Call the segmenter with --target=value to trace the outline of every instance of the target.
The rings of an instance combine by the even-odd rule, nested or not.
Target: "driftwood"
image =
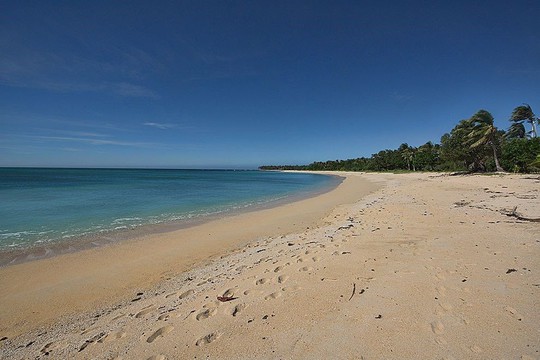
[[[191,310],[189,313],[184,319],[185,320],[193,313],[197,310]]]
[[[473,171],[460,171],[456,172],[453,172],[448,175],[450,176],[461,176],[470,175],[474,173]]]
[[[219,300],[221,302],[226,302],[231,301],[237,299],[237,297],[225,296],[217,296],[217,300]]]
[[[505,214],[510,217],[514,217],[518,219],[518,220],[532,222],[540,222],[540,218],[530,218],[524,217],[518,213],[517,212],[517,206],[515,206],[511,212]]]

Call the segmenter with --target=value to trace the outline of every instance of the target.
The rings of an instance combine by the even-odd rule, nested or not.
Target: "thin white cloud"
[[[149,122],[147,122],[142,125],[154,127],[164,130],[169,129],[176,127],[177,126],[173,124],[163,123]]]
[[[100,133],[92,132],[78,131],[60,130],[44,129],[45,131],[50,132],[56,131],[57,132],[68,135],[69,136],[78,137],[99,138],[106,138],[111,137],[111,135]]]
[[[159,98],[157,93],[143,86],[138,85],[124,82],[116,83],[108,84],[105,88],[118,95],[126,97],[134,97],[155,98],[153,99]]]
[[[17,79],[4,78],[0,76],[0,83],[9,86],[15,87],[39,89],[65,93],[82,92],[103,92],[124,97],[134,97],[151,98],[155,99],[160,98],[158,94],[152,90],[140,85],[125,82],[115,83],[86,83],[62,82],[51,80]]]
[[[156,92],[142,85],[133,83],[141,81],[144,71],[152,72],[152,58],[142,51],[136,51],[127,52],[119,58],[117,64],[108,63],[85,58],[68,53],[60,55],[52,52],[37,51],[29,48],[0,43],[0,53],[6,54],[0,58],[0,84],[13,87],[39,89],[57,92],[71,93],[76,92],[101,92],[124,97],[160,98]],[[117,79],[119,73],[123,79],[117,81],[106,81],[113,73]],[[94,80],[89,80],[85,74],[94,74]]]
[[[75,137],[51,136],[27,136],[27,137],[40,140],[49,141],[62,141],[77,142],[84,143],[92,145],[111,145],[120,146],[143,147],[147,147],[156,145],[157,144],[142,142],[132,142],[112,140],[106,140],[93,138]]]

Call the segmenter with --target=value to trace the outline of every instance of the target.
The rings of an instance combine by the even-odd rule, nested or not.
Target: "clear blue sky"
[[[370,155],[384,148],[396,148],[404,141],[416,147],[428,141],[436,142],[458,122],[484,107],[495,116],[497,126],[506,130],[512,108],[527,102],[540,114],[540,1],[291,1],[219,1],[3,1],[0,6],[0,166],[253,167],[263,164],[301,164],[319,160],[351,158]]]

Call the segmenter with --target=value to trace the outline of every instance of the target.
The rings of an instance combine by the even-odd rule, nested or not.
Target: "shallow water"
[[[140,228],[155,224],[181,223],[185,221],[204,221],[205,217],[218,216],[234,211],[245,210],[277,201],[321,191],[336,185],[338,180],[333,177],[310,174],[252,171],[125,169],[54,169],[32,168],[0,168],[0,251],[9,251],[64,244],[76,239]]]

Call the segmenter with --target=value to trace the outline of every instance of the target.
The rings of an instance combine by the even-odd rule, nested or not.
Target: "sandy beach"
[[[377,174],[339,173],[346,179],[333,191],[293,203],[216,220],[195,227],[135,239],[118,244],[0,268],[0,358],[12,359],[40,358],[123,359],[540,359],[540,194],[540,178],[536,175],[449,176],[444,174]]]

